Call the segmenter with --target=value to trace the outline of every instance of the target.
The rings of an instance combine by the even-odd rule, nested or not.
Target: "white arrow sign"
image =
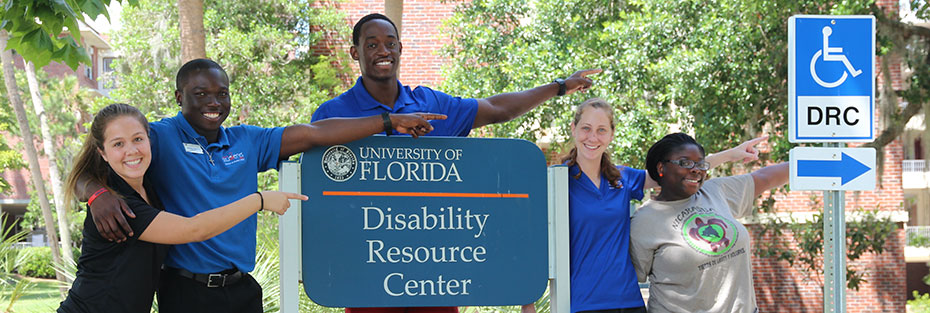
[[[876,182],[875,168],[876,160],[876,153],[874,148],[831,148],[800,147],[790,150],[790,186],[792,190],[874,190]]]

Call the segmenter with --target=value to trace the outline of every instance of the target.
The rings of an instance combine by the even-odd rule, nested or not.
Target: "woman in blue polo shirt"
[[[612,106],[602,99],[594,98],[586,101],[577,107],[571,127],[571,132],[574,145],[562,162],[569,166],[569,190],[571,305],[571,313],[589,311],[619,313],[634,312],[646,312],[629,251],[630,235],[630,200],[643,198],[643,190],[658,186],[643,170],[614,165],[607,149],[612,140],[615,129]],[[744,159],[748,161],[757,158],[757,151],[752,147],[764,138],[757,138],[744,143],[737,147],[708,157],[710,164]]]
[[[69,203],[81,174],[107,188],[102,188],[90,198],[89,203],[102,193],[120,194],[137,217],[128,220],[135,235],[120,243],[105,240],[95,226],[91,212],[87,211],[83,231],[82,254],[78,262],[78,273],[66,299],[62,302],[58,312],[149,312],[160,270],[168,245],[206,240],[232,227],[248,217],[263,209],[283,214],[289,206],[289,199],[307,200],[306,196],[285,192],[271,191],[257,192],[225,206],[204,212],[189,218],[165,212],[145,173],[151,161],[148,121],[136,108],[125,104],[112,104],[98,111],[68,180]]]

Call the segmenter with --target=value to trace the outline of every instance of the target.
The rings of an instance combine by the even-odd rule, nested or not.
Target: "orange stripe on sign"
[[[406,197],[449,197],[472,198],[529,198],[529,194],[512,194],[490,193],[455,193],[433,192],[377,192],[355,191],[322,191],[323,196],[383,196]]]

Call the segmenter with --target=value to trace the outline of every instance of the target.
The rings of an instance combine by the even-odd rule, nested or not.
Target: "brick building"
[[[848,192],[846,198],[847,218],[853,220],[857,216],[854,210],[860,208],[881,210],[880,216],[891,217],[900,227],[888,239],[884,253],[880,255],[867,255],[850,265],[859,270],[866,272],[865,278],[868,282],[861,284],[859,291],[847,290],[848,312],[904,312],[907,294],[904,250],[905,246],[904,225],[908,216],[904,210],[905,194],[902,185],[902,164],[904,160],[905,147],[899,139],[885,147],[885,169],[877,190],[870,192]],[[440,69],[444,61],[436,51],[450,40],[439,35],[439,27],[444,19],[450,17],[457,2],[415,1],[403,1],[403,14],[400,37],[404,45],[400,75],[401,82],[410,86],[423,85],[434,87],[441,83]],[[822,276],[808,277],[784,262],[753,256],[755,286],[761,312],[822,312],[823,304],[821,285]],[[802,220],[810,218],[816,210],[822,210],[822,206],[814,207],[811,198],[821,198],[823,192],[792,192],[777,197],[779,211]],[[349,0],[333,5],[347,13],[347,22],[350,26],[361,17],[370,13],[385,13],[385,0]],[[894,87],[899,90],[901,86],[902,67],[900,63],[890,66]],[[898,10],[898,2],[893,0],[876,1],[880,6],[889,10]],[[331,49],[349,50],[347,43],[336,43]],[[357,66],[353,64],[354,70],[352,80],[358,75]],[[750,224],[749,229],[757,233],[758,227]],[[757,240],[772,240],[755,236]],[[930,190],[926,196],[930,202]]]

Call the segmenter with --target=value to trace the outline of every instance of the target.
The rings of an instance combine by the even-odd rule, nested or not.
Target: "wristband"
[[[259,195],[260,199],[260,209],[257,211],[263,211],[263,195],[258,191],[254,192]]]
[[[108,191],[107,189],[102,187],[95,192],[88,198],[87,205],[90,206],[95,199],[102,194]]]
[[[390,117],[390,113],[386,112],[384,112],[380,115],[382,116],[383,124],[384,131],[387,136],[389,136],[393,134],[393,130],[392,123]]]
[[[566,91],[566,84],[564,79],[558,78],[553,81],[558,84],[559,89],[557,95],[557,96],[561,96],[565,95]]]

